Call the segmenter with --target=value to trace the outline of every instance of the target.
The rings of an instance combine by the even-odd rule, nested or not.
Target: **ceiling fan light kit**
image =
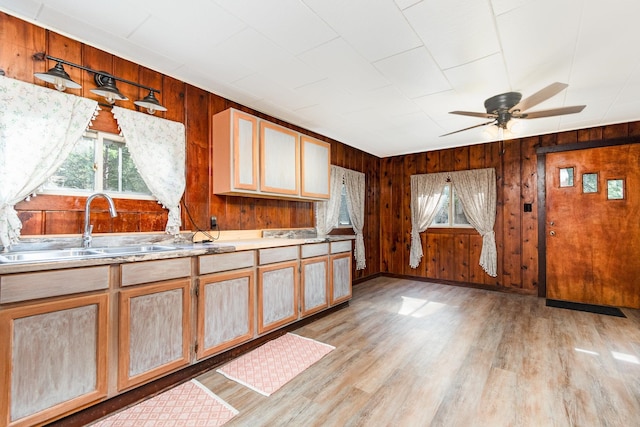
[[[525,112],[529,109],[552,97],[568,87],[568,84],[555,82],[526,98],[522,100],[522,94],[518,92],[508,92],[491,97],[485,100],[484,105],[487,113],[463,111],[451,111],[450,114],[453,114],[491,119],[491,121],[458,130],[441,135],[445,136],[479,127],[491,125],[495,125],[498,130],[504,130],[497,133],[501,140],[505,130],[511,131],[511,124],[512,119],[528,119],[548,117],[577,113],[582,111],[587,106],[583,105],[557,108],[532,112]]]

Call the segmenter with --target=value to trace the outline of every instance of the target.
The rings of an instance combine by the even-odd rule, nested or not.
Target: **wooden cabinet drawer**
[[[351,244],[352,246],[351,240],[347,240],[343,241],[331,242],[331,252],[332,254],[350,251],[351,249]]]
[[[0,304],[23,301],[34,299],[51,297],[105,289],[109,288],[109,266],[97,266],[95,267],[80,268],[8,275],[0,277]]]
[[[256,262],[255,257],[255,251],[242,251],[238,252],[234,252],[221,254],[204,255],[199,257],[199,274],[206,274],[245,268],[254,267]]]
[[[121,285],[126,286],[172,279],[187,277],[191,276],[191,259],[187,257],[171,259],[139,262],[124,264],[121,267]]]
[[[317,243],[315,244],[306,244],[301,246],[301,258],[308,258],[325,255],[329,253],[329,243]]]
[[[287,246],[285,247],[281,247],[261,249],[259,251],[259,264],[261,265],[274,263],[278,262],[294,260],[298,259],[298,246]]]

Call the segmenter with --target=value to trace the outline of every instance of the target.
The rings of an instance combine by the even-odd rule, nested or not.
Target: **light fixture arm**
[[[67,65],[86,71],[93,74],[110,78],[131,85],[151,91],[157,93],[161,93],[161,91],[157,89],[146,86],[132,81],[118,77],[106,72],[102,71],[97,71],[87,67],[67,61],[63,59],[54,57],[49,55],[44,55],[44,56],[35,54],[33,58],[41,60],[47,59]]]

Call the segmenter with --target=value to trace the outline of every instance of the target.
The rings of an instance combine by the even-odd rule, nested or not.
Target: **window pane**
[[[583,188],[583,193],[598,193],[598,173],[589,173],[587,174],[583,174],[583,180],[582,178]]]
[[[470,225],[470,224],[466,217],[462,204],[457,196],[454,191],[454,225]]]
[[[560,187],[572,187],[574,184],[574,168],[570,167],[572,168],[564,168],[560,169],[559,174],[560,172]]]
[[[615,200],[624,199],[624,180],[620,179],[613,180],[607,180],[607,198],[611,200]]]
[[[352,225],[348,212],[346,196],[346,189],[344,185],[342,185],[341,193],[340,216],[339,214],[338,226],[348,226]]]
[[[109,191],[131,193],[150,194],[149,190],[137,171],[126,146],[124,143],[109,140],[105,139],[103,151],[103,185],[105,190]]]
[[[45,189],[77,189],[90,191],[94,191],[94,149],[95,139],[92,138],[82,137],[67,158],[56,172],[49,179],[44,186]]]
[[[449,193],[450,189],[449,186],[445,186],[440,201],[437,213],[433,221],[432,225],[442,225],[449,226]]]

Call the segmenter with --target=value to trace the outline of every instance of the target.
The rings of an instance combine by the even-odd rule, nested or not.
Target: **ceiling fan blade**
[[[496,118],[496,115],[485,113],[474,112],[462,111],[452,111],[448,113],[450,114],[454,114],[468,116],[474,117],[489,118]]]
[[[580,105],[578,106],[571,106],[552,109],[546,110],[542,110],[523,114],[521,118],[525,119],[529,119],[549,117],[570,114],[578,113],[582,111],[587,105]]]
[[[532,107],[552,97],[568,87],[568,84],[557,82],[555,82],[530,96],[522,100],[517,104],[510,109],[509,108],[509,112],[519,111],[523,112]]]
[[[488,122],[487,122],[461,129],[451,132],[441,135],[439,136],[441,137],[457,133],[461,132],[475,128],[484,126],[488,125],[493,124],[497,121],[493,120]]]

